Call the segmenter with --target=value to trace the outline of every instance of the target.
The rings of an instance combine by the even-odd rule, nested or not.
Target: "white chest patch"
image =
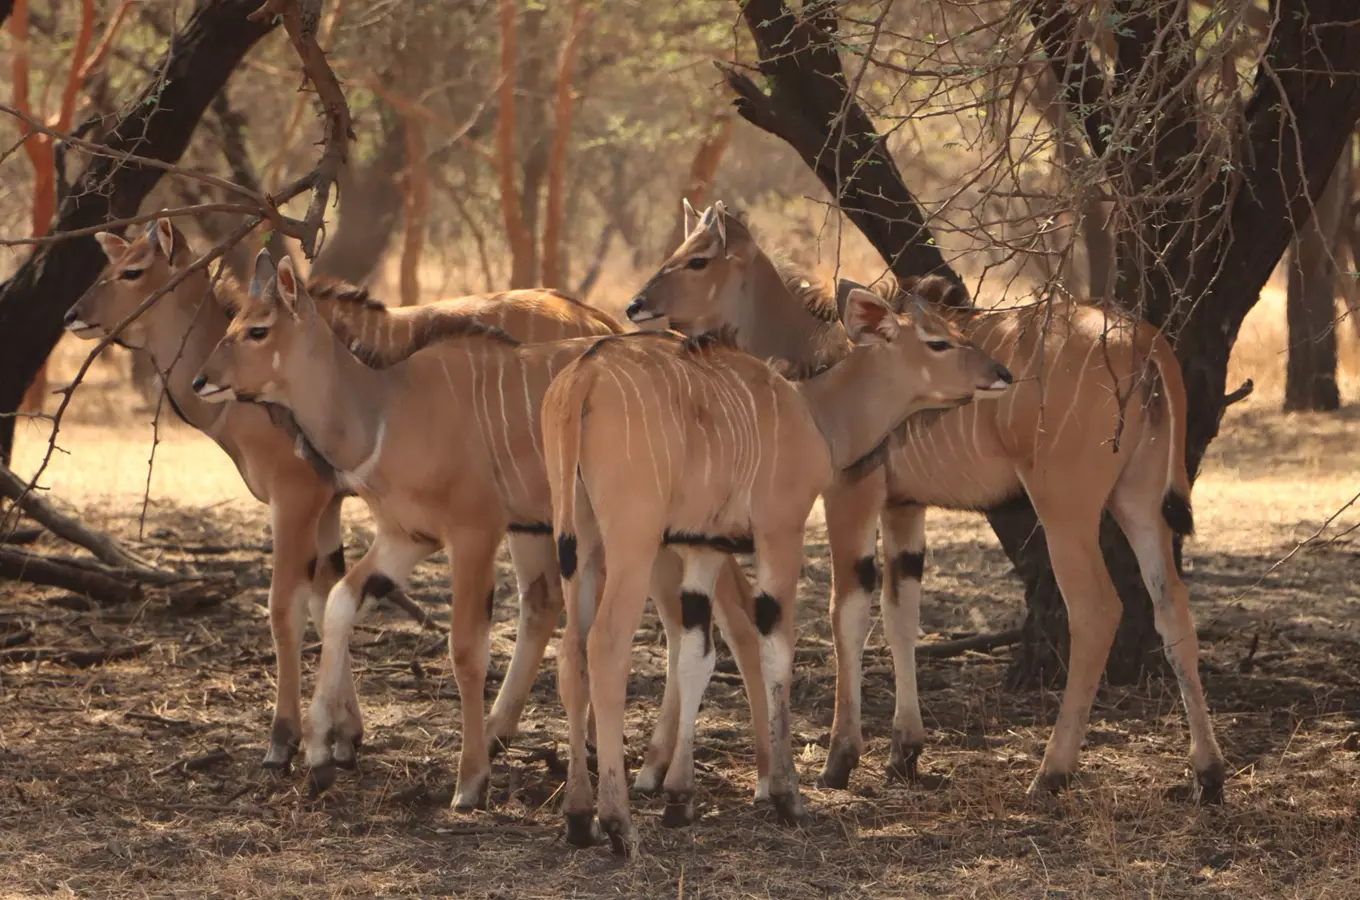
[[[357,490],[365,486],[369,478],[379,462],[383,446],[385,434],[385,421],[380,421],[373,449],[369,456],[351,471],[337,471],[337,479],[343,486],[353,490]]]

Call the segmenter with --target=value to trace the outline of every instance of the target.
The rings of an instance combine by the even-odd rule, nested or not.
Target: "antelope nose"
[[[192,388],[197,394],[206,385],[207,381],[206,376],[200,374],[195,377],[191,383]]]
[[[65,326],[69,327],[79,321],[79,319],[76,306],[68,310],[63,319],[63,322]]]
[[[1009,385],[1013,383],[1013,375],[1005,366],[997,364],[996,373],[998,379],[1005,384]]]
[[[628,306],[625,311],[627,318],[632,321],[636,321],[638,317],[644,315],[644,306],[645,298],[638,296]]]

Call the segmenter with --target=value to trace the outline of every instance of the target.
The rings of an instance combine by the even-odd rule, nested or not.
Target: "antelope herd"
[[[1185,398],[1178,364],[1157,331],[1108,309],[1058,300],[1017,312],[972,312],[955,283],[933,275],[869,289],[843,280],[833,292],[762,252],[745,222],[716,203],[700,215],[685,202],[684,242],[634,296],[627,316],[644,330],[629,333],[607,314],[552,290],[517,290],[390,310],[360,288],[319,278],[304,284],[290,260],[259,254],[248,290],[192,266],[185,237],[163,218],[132,241],[99,233],[108,267],[67,315],[67,328],[83,338],[107,335],[154,292],[165,293],[120,333],[119,342],[151,358],[173,410],[228,452],[253,495],[270,505],[274,547],[268,609],[277,658],[277,699],[264,767],[286,770],[303,742],[300,648],[308,609],[323,646],[304,738],[311,790],[319,793],[355,763],[363,729],[348,642],[365,605],[401,587],[420,560],[445,549],[453,587],[449,650],[462,708],[462,748],[453,807],[464,812],[487,804],[492,754],[511,739],[564,605],[567,619],[556,659],[571,748],[562,805],[568,840],[585,847],[606,836],[617,853],[633,852],[623,720],[633,637],[649,597],[664,624],[668,660],[664,693],[634,792],[664,792],[666,826],[694,821],[695,721],[715,664],[714,619],[732,650],[750,702],[760,799],[793,824],[804,816],[789,731],[796,597],[807,517],[822,497],[831,549],[836,682],[834,722],[822,783],[843,789],[862,752],[860,671],[882,532],[886,565],[880,606],[896,678],[890,772],[914,779],[925,737],[914,672],[928,506],[984,510],[1027,498],[1043,523],[1057,580],[1068,605],[1072,651],[1066,692],[1032,791],[1060,789],[1075,773],[1087,721],[1122,608],[1097,544],[1100,515],[1109,509],[1135,551],[1190,720],[1190,760],[1201,800],[1218,799],[1226,773],[1199,682],[1196,634],[1171,547],[1192,526],[1184,461]],[[521,601],[514,653],[489,717],[484,712],[496,551],[507,537]],[[339,506],[351,494],[366,502],[377,528],[371,548],[346,573]],[[598,805],[585,764],[592,727],[598,756]],[[754,591],[733,555],[755,553]]]

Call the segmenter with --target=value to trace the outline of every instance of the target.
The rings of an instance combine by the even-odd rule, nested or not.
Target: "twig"
[[[0,246],[41,245],[72,238],[90,235],[103,231],[111,231],[126,227],[143,224],[167,218],[193,217],[206,213],[221,212],[259,215],[263,207],[233,203],[206,203],[182,207],[163,209],[158,212],[111,220],[102,224],[60,232],[42,237],[20,238],[0,238]]]
[[[174,772],[181,774],[200,771],[218,763],[230,760],[230,755],[224,748],[218,747],[204,754],[182,758],[151,773],[152,777],[157,777]]]
[[[33,528],[18,528],[8,533],[0,534],[0,543],[4,543],[12,545],[27,545],[35,542],[40,538],[43,533],[41,529]]]
[[[84,649],[51,647],[15,648],[0,650],[0,664],[7,663],[43,661],[56,661],[79,667],[85,667],[107,662],[129,659],[140,655],[154,646],[154,640],[139,643],[108,648]]]
[[[5,649],[26,643],[34,637],[34,632],[30,629],[24,628],[17,631],[11,632],[0,637],[0,649]]]
[[[315,259],[319,248],[318,239],[322,230],[330,192],[341,168],[348,163],[348,142],[355,139],[350,114],[343,91],[316,38],[320,17],[321,0],[267,0],[247,18],[259,22],[279,15],[307,76],[315,88],[323,109],[323,153],[314,170],[289,186],[307,185],[313,192],[303,220],[294,227],[284,224],[278,215],[274,197],[264,198],[274,211],[271,216],[281,232],[298,239],[308,259]]]
[[[0,546],[0,577],[7,578],[32,584],[58,587],[79,593],[100,602],[125,603],[141,599],[141,589],[136,583],[121,577],[110,570],[95,571],[76,565],[69,559],[42,555]]]
[[[1252,379],[1248,378],[1236,389],[1225,395],[1223,403],[1225,409],[1230,406],[1248,398],[1254,392],[1254,383]]]
[[[954,657],[970,651],[978,651],[983,652],[1020,643],[1022,639],[1022,629],[1016,628],[1000,632],[978,634],[963,638],[939,642],[918,644],[916,650],[916,655],[920,658],[931,658],[936,659]]]
[[[396,607],[404,612],[424,629],[438,631],[438,627],[426,612],[402,590],[398,589],[388,594],[386,599]]]

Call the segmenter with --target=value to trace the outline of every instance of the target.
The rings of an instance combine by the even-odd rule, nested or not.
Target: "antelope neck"
[[[320,455],[338,471],[362,481],[377,463],[386,429],[383,413],[385,406],[386,380],[392,376],[390,370],[376,370],[364,364],[344,347],[325,323],[315,318],[301,335],[303,352],[290,354],[292,362],[284,362],[289,385],[282,403],[291,410],[301,432]]]
[[[757,357],[778,359],[809,369],[837,363],[850,351],[850,345],[839,325],[824,321],[808,310],[802,301],[791,292],[773,263],[765,254],[757,252],[744,278],[739,296],[729,314],[743,348]]]
[[[157,302],[168,304],[158,319],[155,309],[147,312],[151,335],[145,349],[163,381],[172,406],[189,424],[215,438],[214,430],[226,412],[226,408],[204,402],[191,387],[191,383],[226,331],[228,322],[205,272],[185,280],[176,291]]]
[[[914,392],[879,390],[878,386],[892,383],[886,370],[891,361],[892,351],[888,346],[875,345],[856,349],[833,367],[813,377],[795,384],[828,448],[835,472],[842,471],[874,450],[890,432],[921,407]]]

